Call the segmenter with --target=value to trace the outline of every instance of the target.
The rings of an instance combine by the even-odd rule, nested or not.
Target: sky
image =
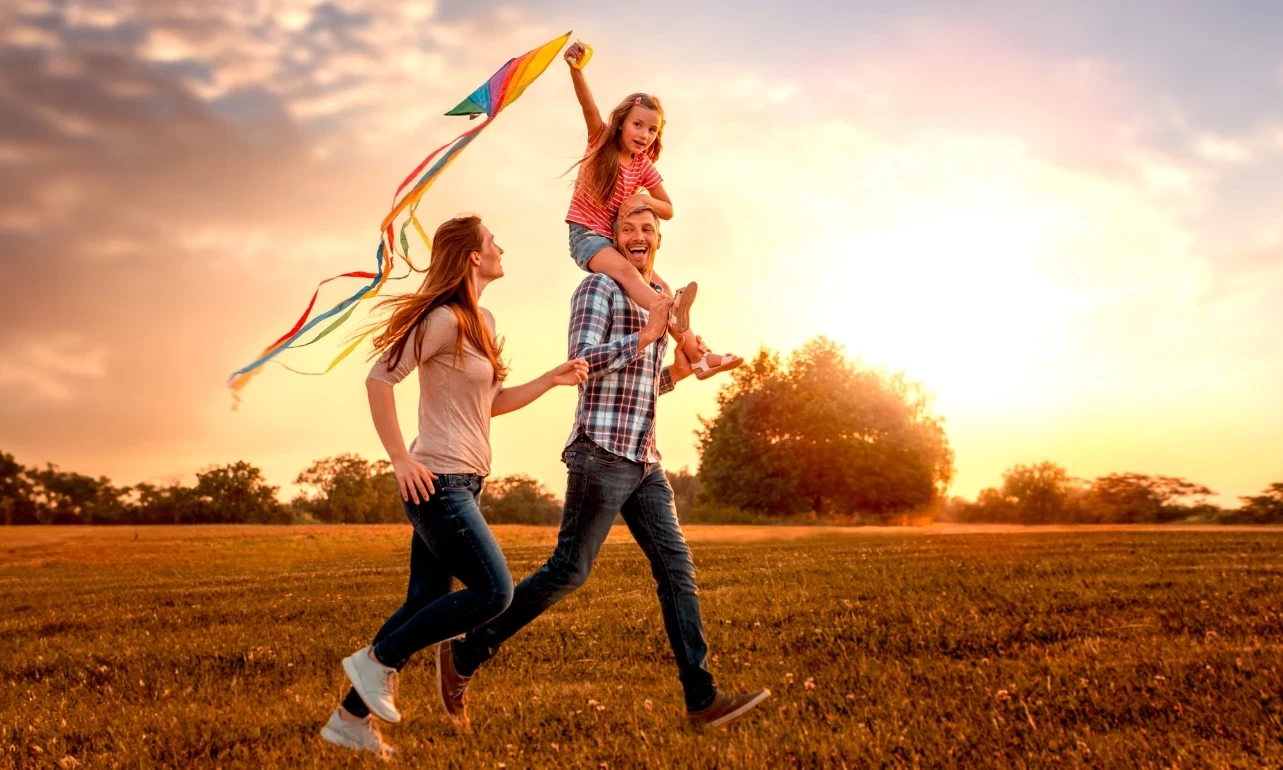
[[[1118,471],[1178,475],[1211,487],[1225,504],[1283,479],[1283,22],[1273,1],[1091,0],[1044,9],[1027,2],[649,2],[646,7],[575,3],[137,0],[112,2],[12,0],[0,8],[0,448],[29,466],[48,463],[121,482],[188,480],[207,466],[248,459],[285,490],[312,460],[344,452],[383,458],[362,387],[369,364],[356,355],[322,378],[268,369],[233,412],[225,378],[292,325],[321,278],[373,267],[379,225],[399,181],[430,151],[469,126],[443,115],[506,61],[570,29],[596,51],[585,73],[604,111],[633,90],[660,95],[667,119],[659,168],[675,207],[656,265],[669,282],[699,281],[693,327],[720,352],[789,351],[823,333],[870,367],[902,372],[931,391],[957,457],[953,493],[971,497],[1014,464],[1052,460],[1083,479]],[[558,61],[444,173],[418,210],[427,227],[458,213],[478,212],[505,251],[506,277],[485,290],[518,384],[565,360],[569,296],[582,276],[568,256],[564,215],[585,131],[564,64]],[[492,425],[493,473],[531,473],[560,495],[565,482],[558,456],[573,417],[574,389],[563,388]],[[659,402],[659,445],[669,469],[698,465],[694,430],[714,412],[718,380],[689,380]],[[403,430],[413,436],[417,386],[411,379],[397,390]],[[297,367],[325,366],[306,351],[289,359]],[[326,307],[349,287],[321,293]]]

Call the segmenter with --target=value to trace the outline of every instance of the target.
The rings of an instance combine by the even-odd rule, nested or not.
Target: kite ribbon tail
[[[296,374],[311,376],[319,376],[328,373],[332,370],[358,346],[374,330],[368,330],[362,334],[350,344],[328,365],[326,369],[320,372],[309,372],[296,369],[280,361],[271,361],[274,363]]]
[[[461,134],[430,153],[403,181],[396,190],[393,197],[394,203],[402,192],[438,154],[469,134],[474,134],[482,128],[489,119],[483,123],[478,125]]]
[[[424,243],[430,263],[431,258],[432,248],[431,240],[416,215],[417,204],[409,208],[409,220],[413,225]],[[422,272],[427,269],[426,267],[422,270],[418,270],[408,258],[408,247],[405,260],[410,269],[415,272]]]
[[[322,322],[348,309],[351,305],[377,291],[387,279],[389,264],[385,259],[385,246],[381,239],[376,255],[378,269],[378,273],[349,273],[321,281],[305,313],[291,331],[271,345],[264,349],[256,360],[232,374],[228,382],[234,396],[260,371],[262,366],[288,347],[293,342]],[[321,285],[342,277],[358,277],[370,277],[374,281],[332,308],[304,323],[314,304]],[[239,403],[239,398],[234,398],[234,403]]]
[[[377,275],[364,271],[354,271],[333,276],[320,282],[303,313],[293,327],[281,337],[260,352],[259,358],[262,359],[270,353],[274,355],[286,346],[288,342],[300,335],[306,321],[313,309],[319,295],[320,288],[334,280],[351,277],[374,279]],[[240,404],[239,392],[257,372],[257,367],[252,365],[233,374],[229,380],[229,384],[233,392],[233,410]]]
[[[315,305],[320,289],[326,284],[336,279],[351,277],[373,279],[377,277],[374,273],[363,271],[354,271],[333,276],[320,282],[303,313],[291,329],[261,352],[260,356],[278,346],[298,333],[303,326]]]
[[[371,329],[363,333],[344,349],[329,365],[323,373],[327,373],[333,369],[354,350],[374,331]]]
[[[300,349],[314,344],[328,335],[348,320],[353,314],[357,308],[357,304],[353,304],[346,312],[309,341],[304,343],[299,343],[288,345],[289,349]]]
[[[491,123],[494,117],[488,117],[484,122],[460,136],[448,146],[448,151],[429,169],[422,176],[411,190],[397,202],[381,224],[380,229],[387,229],[405,209],[417,202],[439,174],[452,163],[455,157],[485,128]]]

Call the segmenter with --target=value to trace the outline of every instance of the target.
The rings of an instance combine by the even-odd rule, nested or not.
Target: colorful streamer
[[[239,402],[239,393],[264,366],[286,349],[312,345],[340,327],[350,318],[359,302],[376,296],[389,279],[396,257],[403,259],[410,271],[423,272],[410,261],[406,229],[412,225],[430,253],[432,243],[415,213],[421,198],[439,176],[500,112],[518,99],[528,86],[543,73],[569,39],[570,32],[509,61],[475,91],[445,115],[466,115],[473,119],[485,115],[485,120],[428,155],[405,179],[394,193],[392,209],[380,225],[380,242],[376,251],[376,270],[347,272],[321,281],[304,311],[291,329],[262,351],[254,361],[233,373],[228,380],[235,402]],[[363,287],[328,310],[311,317],[321,286],[340,278],[360,278],[369,281]],[[331,370],[354,350],[373,330],[367,330],[344,348],[323,372],[304,372],[284,367],[301,374],[323,374]],[[335,318],[308,342],[300,342],[301,338],[322,323]],[[393,226],[402,213],[407,215],[398,232]],[[408,277],[408,273],[392,280]]]

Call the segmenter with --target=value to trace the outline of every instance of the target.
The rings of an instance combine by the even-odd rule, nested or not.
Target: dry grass
[[[447,723],[434,699],[429,656],[407,668],[400,700],[406,721],[385,731],[408,767],[681,767],[942,766],[1277,767],[1283,760],[1283,531],[967,530],[955,528],[867,529],[691,527],[715,674],[726,687],[770,686],[775,694],[757,713],[734,727],[698,735],[682,727],[680,695],[646,565],[624,531],[614,532],[586,586],[518,636],[479,675],[471,695],[472,727],[463,731]],[[343,767],[375,763],[322,743],[316,733],[345,686],[339,658],[364,643],[403,592],[409,529],[383,526],[291,528],[0,529],[0,763],[23,767]],[[555,532],[534,526],[498,528],[514,575],[526,575],[548,554]]]

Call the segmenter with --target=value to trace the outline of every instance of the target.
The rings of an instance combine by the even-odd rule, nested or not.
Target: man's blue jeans
[[[498,647],[554,604],[583,584],[617,513],[621,513],[632,534],[650,562],[667,633],[677,664],[688,710],[702,710],[710,705],[716,692],[712,676],[706,667],[707,645],[702,625],[692,558],[677,520],[672,490],[659,463],[636,463],[604,450],[582,436],[565,451],[569,480],[557,546],[546,564],[515,587],[513,599],[507,610],[454,643],[455,666],[462,675],[470,675],[496,652]]]

